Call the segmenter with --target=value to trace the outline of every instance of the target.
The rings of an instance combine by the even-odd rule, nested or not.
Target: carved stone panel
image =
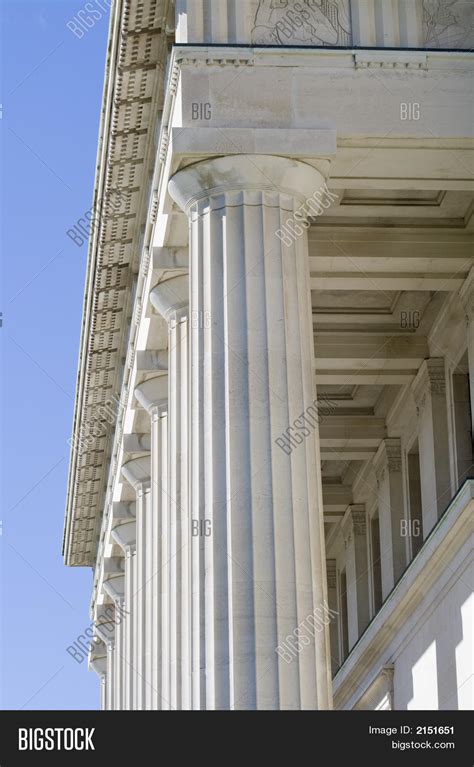
[[[352,40],[349,0],[258,0],[254,22],[251,34],[251,40],[253,44],[290,46],[294,45],[323,46],[343,46],[350,45]]]
[[[459,49],[471,49],[474,45],[474,3],[470,0],[423,0],[423,36],[424,46],[428,48]]]

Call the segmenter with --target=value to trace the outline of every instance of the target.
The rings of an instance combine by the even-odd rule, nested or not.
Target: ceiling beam
[[[320,452],[321,456],[321,460],[328,461],[363,461],[372,459],[377,450],[377,447],[373,446],[329,445],[325,444],[321,444]]]
[[[341,416],[337,415],[322,415],[320,425],[320,444],[336,445],[377,446],[386,436],[386,428],[384,419],[365,415],[345,415]]]
[[[430,357],[427,337],[415,334],[405,335],[388,335],[367,333],[353,334],[349,336],[345,333],[322,333],[314,332],[315,368],[319,371],[326,369],[381,368],[402,369],[415,369],[426,358]]]
[[[350,385],[399,385],[412,384],[418,369],[395,370],[387,369],[375,369],[353,368],[355,369],[323,370],[317,370],[315,376],[317,386],[328,385],[337,385],[341,386]]]
[[[454,291],[460,288],[469,270],[468,265],[463,273],[444,273],[436,274],[424,273],[408,274],[376,272],[364,274],[362,269],[356,269],[352,272],[323,272],[310,276],[310,284],[311,290],[378,291]]]

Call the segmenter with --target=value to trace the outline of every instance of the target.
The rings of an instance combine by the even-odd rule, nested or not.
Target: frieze
[[[423,42],[426,48],[471,49],[474,45],[474,3],[464,0],[423,0]]]
[[[352,40],[351,31],[350,10],[348,0],[259,0],[251,33],[251,40],[253,44],[289,46],[293,45],[324,46],[350,46]]]

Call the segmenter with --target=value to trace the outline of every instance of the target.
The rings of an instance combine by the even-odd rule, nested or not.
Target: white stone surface
[[[124,215],[105,216],[100,234],[91,240],[64,545],[66,563],[95,568],[91,611],[100,641],[89,662],[100,677],[102,705],[108,709],[310,709],[331,707],[331,670],[334,675],[335,708],[472,708],[472,486],[464,481],[473,476],[472,419],[474,395],[472,93],[472,8],[461,2],[342,0],[176,0],[175,30],[169,0],[132,2],[122,16],[114,5],[95,197],[106,202],[120,192]],[[325,604],[331,616],[306,642],[307,617]],[[168,19],[161,27],[147,27],[147,19]]]

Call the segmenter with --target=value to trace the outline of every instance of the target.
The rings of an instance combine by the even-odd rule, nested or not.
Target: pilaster
[[[374,459],[374,466],[377,480],[378,510],[380,530],[380,542],[382,585],[382,598],[386,598],[404,570],[406,565],[406,548],[405,539],[402,535],[403,529],[403,521],[405,517],[402,466],[401,444],[399,438],[388,438],[383,440]]]
[[[368,624],[370,619],[369,602],[369,576],[367,534],[367,516],[364,504],[355,504],[349,506],[341,523],[346,551],[346,563],[348,622],[349,650],[353,647]]]
[[[449,451],[447,410],[445,362],[443,358],[431,358],[423,362],[412,385],[418,416],[419,451],[420,463],[423,526],[424,539],[428,535],[447,506],[451,497],[451,485]]]

